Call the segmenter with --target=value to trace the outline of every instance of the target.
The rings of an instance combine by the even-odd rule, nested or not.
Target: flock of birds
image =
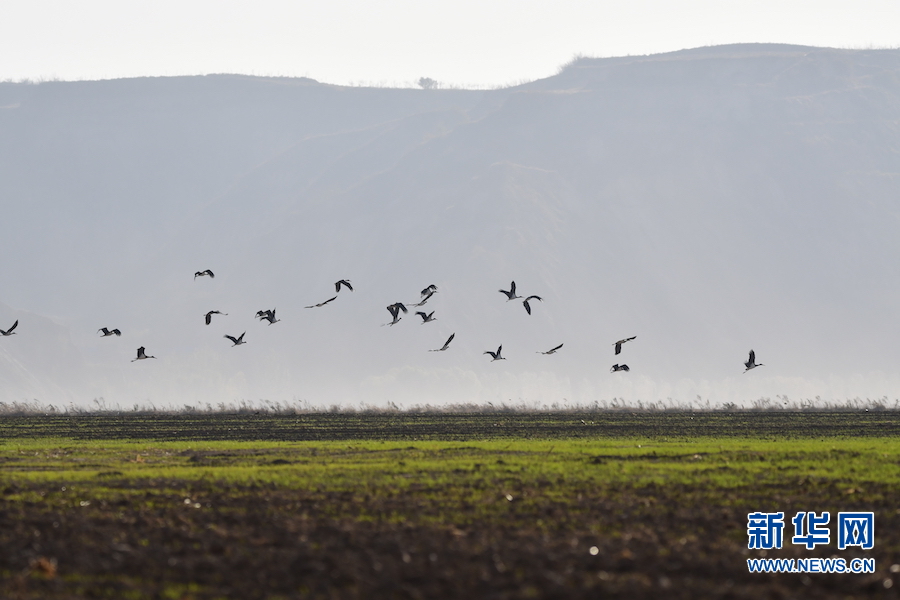
[[[540,296],[532,295],[523,298],[516,293],[516,283],[512,280],[509,290],[497,290],[507,297],[507,302],[517,299],[523,299],[523,305],[528,315],[532,314],[531,300],[543,301]],[[307,309],[321,308],[336,300],[343,287],[352,292],[353,288],[349,280],[342,279],[334,283],[336,295],[322,302],[303,307]],[[393,326],[401,320],[401,313],[408,314],[409,310],[404,303],[396,302],[386,307],[393,319],[382,326]],[[437,286],[432,284],[421,290],[419,303],[409,305],[415,307],[423,307],[438,290]],[[276,308],[257,311],[256,316],[260,321],[268,321],[269,325],[280,322],[276,317]],[[756,362],[755,352],[751,348],[748,359],[744,363],[746,372],[764,364]],[[617,357],[621,352],[624,344],[636,339],[636,335],[613,342],[614,353]],[[111,329],[104,327],[98,330],[102,337],[121,336],[121,331],[117,328]],[[224,337],[232,342],[232,348],[244,344],[245,331],[238,337],[226,334]],[[415,314],[421,317],[423,324],[435,321],[434,312],[417,311]],[[482,353],[492,356],[492,361],[507,360],[501,355],[502,344],[495,351],[487,350]],[[137,357],[130,362],[157,358],[146,354],[146,348],[142,346],[137,349]],[[0,330],[0,336],[5,337],[14,335],[20,321],[16,320],[8,330]],[[213,315],[228,315],[217,310],[211,310],[205,314],[205,325],[211,325]],[[442,352],[447,350],[455,337],[453,332],[441,347],[428,352]],[[194,280],[198,277],[206,277],[215,278],[213,270],[195,271]],[[628,364],[616,364],[611,367],[610,372],[630,371]],[[561,343],[550,350],[536,352],[545,355],[553,355],[565,345]]]

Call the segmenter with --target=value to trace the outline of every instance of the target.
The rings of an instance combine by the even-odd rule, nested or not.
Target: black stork
[[[746,368],[744,372],[745,373],[750,370],[757,367],[762,366],[766,366],[761,363],[757,364],[755,361],[755,352],[751,349],[749,353],[749,359],[744,363]]]
[[[403,312],[408,312],[402,303],[396,303],[386,307],[392,316],[392,321],[383,325],[387,325],[392,326],[397,323],[403,318],[398,315],[403,308]]]
[[[563,347],[564,343],[559,345],[545,352],[536,352],[541,354],[548,355],[556,353],[559,349]]]
[[[246,332],[244,332],[237,338],[234,337],[226,334],[224,337],[228,339],[233,342],[233,347],[239,345],[241,345],[246,343],[243,339]]]
[[[335,300],[338,296],[334,296],[334,297],[314,305],[306,306],[303,308],[315,308],[324,306]]]
[[[437,349],[429,350],[430,352],[441,351],[446,351],[448,348],[451,342],[454,338],[456,333],[452,333],[441,348]]]
[[[615,355],[620,354],[621,350],[623,344],[629,341],[636,339],[636,335],[628,338],[622,339],[614,343],[615,349]]]
[[[214,310],[207,312],[205,316],[205,322],[206,326],[211,324],[212,316],[214,314],[219,314],[227,316],[227,313],[223,313],[217,310]]]
[[[511,281],[510,290],[508,291],[500,289],[499,292],[505,294],[507,297],[507,301],[515,299],[521,298],[521,296],[516,295],[516,286],[515,281]]]
[[[137,353],[137,357],[130,362],[134,362],[139,360],[150,359],[155,359],[155,356],[150,356],[146,355],[144,346],[138,348]]]
[[[280,321],[280,319],[276,319],[275,314],[275,309],[271,309],[273,310],[258,311],[256,316],[261,320],[268,320],[270,325]]]
[[[531,307],[529,303],[529,301],[535,299],[542,302],[542,298],[538,296],[534,295],[527,297],[523,302],[523,304],[528,315],[531,315]]]
[[[502,346],[500,344],[496,352],[488,351],[483,352],[483,354],[490,354],[492,357],[492,361],[503,360],[507,360],[501,356]]]

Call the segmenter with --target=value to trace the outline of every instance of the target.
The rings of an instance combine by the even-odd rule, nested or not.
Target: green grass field
[[[49,436],[59,429],[40,429],[49,437],[15,434],[0,438],[0,596],[13,598],[122,597],[224,598],[373,597],[650,597],[895,597],[893,565],[900,562],[900,442],[896,436],[826,436],[797,425],[796,435],[668,436],[610,435],[487,436],[465,440],[427,439],[408,422],[408,439],[362,439],[331,441],[113,439],[91,440]],[[784,511],[786,542],[791,534],[790,517],[797,511],[875,511],[876,548],[837,551],[835,543],[810,550],[787,543],[768,557],[872,557],[876,562],[875,574],[749,574],[745,559],[765,554],[747,549],[747,513]]]

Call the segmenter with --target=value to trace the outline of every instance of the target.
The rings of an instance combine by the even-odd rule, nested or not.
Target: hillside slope
[[[142,399],[173,403],[246,399],[305,399],[315,403],[566,402],[675,400],[748,403],[761,397],[842,399],[899,395],[897,335],[900,176],[900,52],[838,50],[776,45],[744,45],[698,49],[654,56],[578,60],[553,77],[518,87],[487,92],[344,89],[303,81],[227,77],[40,84],[14,108],[0,109],[0,156],[7,158],[0,188],[19,227],[0,243],[4,256],[18,257],[0,266],[10,304],[62,316],[77,332],[72,335],[100,374],[131,358],[138,344],[161,356],[109,380],[105,395],[125,404]],[[433,282],[440,290],[425,307],[439,319],[425,325],[411,312],[391,328],[386,304],[415,301],[420,290]],[[121,326],[127,356],[113,355],[88,333],[103,325]],[[537,294],[532,316],[497,292],[515,279],[522,295]],[[356,287],[322,308],[304,308],[334,296],[333,281],[349,277]],[[257,310],[276,307],[280,322],[268,327],[251,318]],[[742,363],[752,346],[765,367],[744,375]],[[221,335],[247,333],[247,345],[233,349]],[[505,360],[492,363],[482,352],[502,344]],[[452,333],[457,335],[448,352],[428,354]],[[203,314],[214,308],[229,313],[203,326]],[[615,358],[612,341],[637,334]],[[609,374],[612,362],[628,362],[632,372]],[[194,270],[216,270],[217,278],[192,280]],[[564,342],[564,349],[550,357],[536,353]]]

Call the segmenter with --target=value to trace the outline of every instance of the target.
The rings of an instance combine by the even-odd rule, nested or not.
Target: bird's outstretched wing
[[[527,297],[523,302],[523,304],[528,314],[531,315],[531,307],[529,302],[534,299],[539,300],[537,301],[542,301],[542,298],[539,296],[534,295]]]
[[[227,335],[227,334],[223,336],[228,339],[234,343],[235,344],[237,344],[238,340],[238,339],[230,335]]]
[[[564,343],[559,345],[551,349],[546,352],[541,352],[539,353],[546,354],[552,354],[556,352],[558,350],[563,347]]]
[[[7,334],[13,332],[16,328],[18,326],[19,322],[17,319],[12,326],[7,330]]]
[[[215,276],[213,272],[211,270],[207,269],[205,272],[206,274],[210,276],[210,278],[214,278]]]
[[[748,360],[744,363],[746,368],[745,372],[757,366],[755,363],[755,352],[751,348],[749,355]]]
[[[345,286],[345,287],[351,291],[353,291],[353,287],[351,285],[349,280],[339,280],[339,281],[335,283],[335,289],[338,294],[339,294],[341,285]]]
[[[121,332],[118,328],[111,330],[111,333],[116,335],[117,336],[121,336]]]
[[[512,281],[510,287],[510,293],[513,295],[515,295],[516,290],[516,286],[515,281]]]

